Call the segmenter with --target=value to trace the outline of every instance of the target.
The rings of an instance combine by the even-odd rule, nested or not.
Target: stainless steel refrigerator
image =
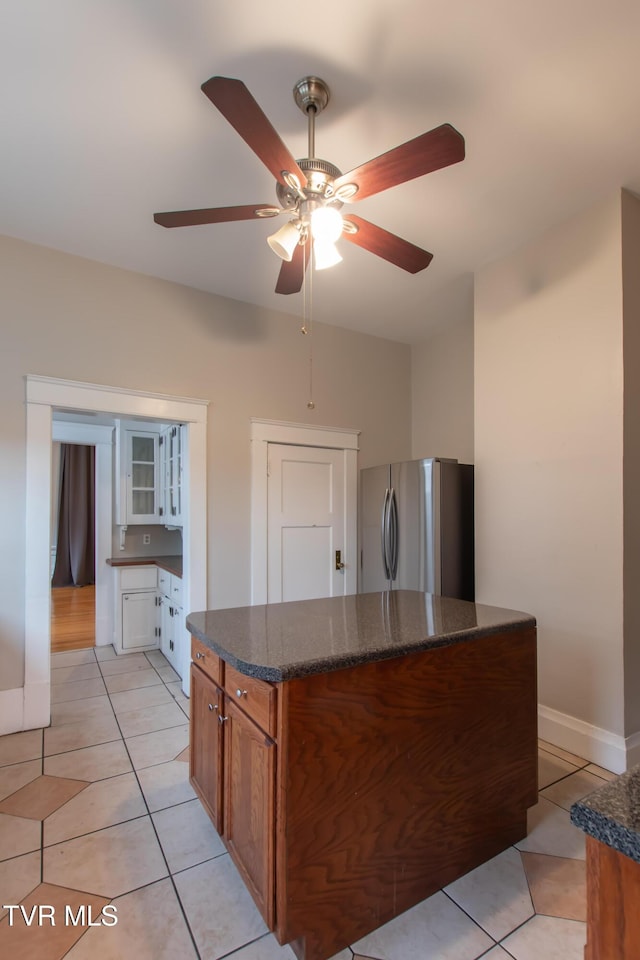
[[[474,573],[474,555],[473,466],[442,458],[428,458],[367,468],[360,471],[359,544],[360,552],[359,593],[393,589],[411,589],[472,601],[475,596]]]

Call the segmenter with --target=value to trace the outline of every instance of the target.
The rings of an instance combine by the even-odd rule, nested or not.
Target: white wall
[[[474,463],[474,411],[473,387],[474,379],[473,292],[471,287],[468,299],[457,317],[449,317],[432,331],[428,339],[412,347],[411,356],[412,398],[412,454],[414,458],[433,456],[454,458],[465,463]]]
[[[560,732],[566,717],[567,743],[591,742],[594,760],[613,738],[617,750],[625,733],[623,683],[623,336],[620,195],[615,196],[542,236],[510,256],[479,271],[475,286],[475,416],[477,600],[528,611],[539,619],[539,700]]]
[[[640,728],[640,270],[640,199],[626,191],[622,192],[622,250],[624,337],[624,604],[624,690],[625,734],[633,737]]]
[[[7,238],[0,238],[0,287],[2,291],[2,350],[0,354],[0,490],[5,509],[0,587],[0,690],[22,686],[24,665],[25,461],[25,374],[34,374],[208,400],[208,605],[216,607],[246,604],[250,597],[250,416],[360,429],[360,466],[411,456],[410,347],[319,323],[314,324],[314,377],[316,410],[308,411],[308,339],[302,336],[295,318]]]

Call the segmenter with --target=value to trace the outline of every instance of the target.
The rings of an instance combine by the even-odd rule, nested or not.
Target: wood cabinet
[[[638,957],[640,938],[640,864],[614,849],[588,835],[586,839],[587,905],[587,941],[583,960],[634,960]]]
[[[267,924],[273,928],[275,914],[275,799],[276,743],[258,723],[269,725],[275,693],[273,686],[239,674],[194,640],[192,649],[191,682],[191,721],[190,780],[218,831]],[[227,674],[224,691],[217,681]],[[245,681],[240,687],[236,683],[236,675]]]
[[[289,943],[299,960],[325,960],[526,836],[526,809],[537,802],[536,651],[534,628],[490,634],[477,639],[271,684],[242,674],[194,638],[192,642],[191,782],[208,810],[261,913],[281,944]],[[222,715],[217,724],[210,720],[222,700]]]
[[[223,695],[219,686],[193,663],[191,667],[190,723],[191,727],[190,746],[190,781],[211,819],[218,833],[222,834],[223,827],[222,818],[222,747],[223,725],[220,719],[223,715]]]
[[[227,848],[266,922],[271,927],[274,921],[275,770],[276,766],[276,745],[233,701],[227,693],[225,697],[224,742],[224,826],[223,835]]]

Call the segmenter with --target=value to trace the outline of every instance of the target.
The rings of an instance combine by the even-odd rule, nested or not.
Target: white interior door
[[[275,443],[268,445],[267,521],[268,563],[268,603],[342,595],[346,593],[344,569],[336,569],[336,551],[345,552],[345,502],[344,455],[342,450]]]

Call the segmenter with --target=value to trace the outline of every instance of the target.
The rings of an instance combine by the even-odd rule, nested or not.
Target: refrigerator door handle
[[[397,502],[394,488],[391,488],[389,506],[388,512],[389,516],[389,541],[390,549],[389,553],[390,561],[389,565],[391,574],[390,578],[393,582],[397,578],[398,560],[398,517]]]
[[[390,574],[389,561],[388,536],[389,508],[390,489],[386,488],[383,500],[381,522],[381,544],[383,567],[386,580],[391,580]]]

